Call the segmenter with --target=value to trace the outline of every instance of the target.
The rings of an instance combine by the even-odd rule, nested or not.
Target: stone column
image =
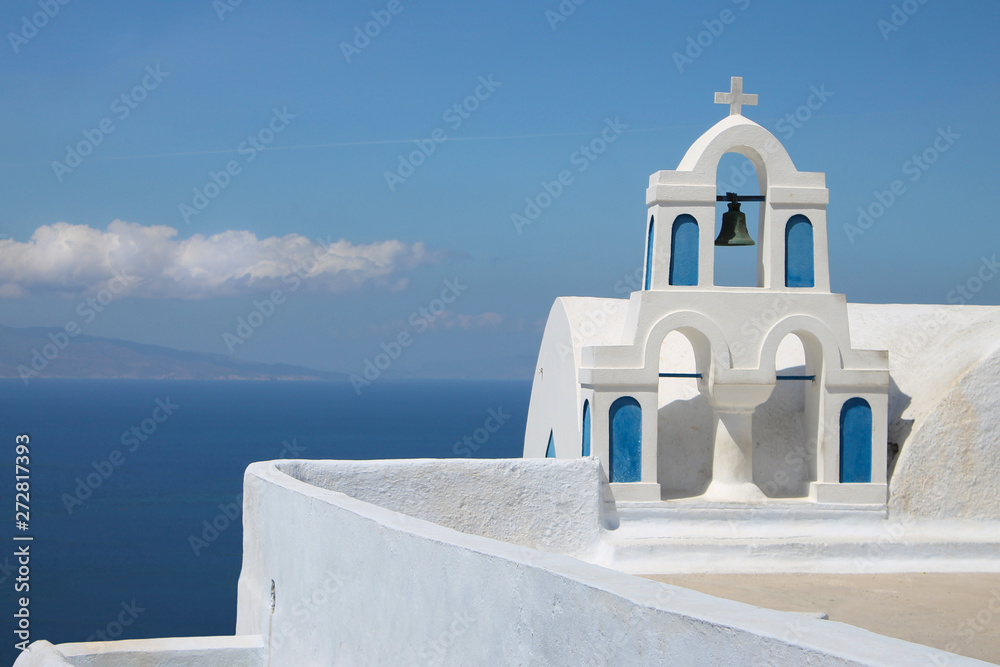
[[[753,481],[752,455],[753,451],[752,416],[757,406],[766,401],[775,385],[716,385],[712,394],[714,448],[712,482],[704,495],[705,499],[717,502],[762,502],[767,500],[766,496]]]

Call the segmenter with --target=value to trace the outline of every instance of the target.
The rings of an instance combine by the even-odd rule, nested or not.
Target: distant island
[[[29,380],[39,378],[246,380],[346,380],[346,373],[320,371],[294,365],[247,362],[226,355],[186,351],[116,339],[90,336],[81,333],[71,337],[61,328],[38,327],[18,328],[0,325],[0,378],[20,378]]]

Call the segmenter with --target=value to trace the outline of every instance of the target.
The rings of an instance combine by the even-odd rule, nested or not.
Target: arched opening
[[[814,287],[814,253],[813,230],[812,224],[806,216],[799,214],[790,217],[785,230],[785,287]]]
[[[617,483],[639,482],[641,478],[641,426],[642,418],[640,405],[636,399],[627,396],[617,399],[612,405],[609,412],[609,426],[610,460],[609,464],[610,482]]]
[[[867,400],[856,397],[845,402],[840,415],[840,483],[871,483],[872,446],[872,412]]]
[[[809,482],[816,480],[817,441],[820,393],[820,384],[815,380],[819,361],[810,358],[805,341],[796,333],[789,333],[780,341],[775,353],[776,385],[770,397],[754,411],[752,427],[754,443],[753,464],[754,481],[768,497],[801,497],[809,494]]]
[[[591,452],[591,421],[589,401],[585,400],[583,408],[582,433],[582,456],[589,457]]]
[[[555,458],[556,456],[554,445],[553,433],[550,429],[550,435],[548,441],[546,452],[546,458]]]
[[[698,285],[699,263],[699,232],[697,222],[693,216],[686,214],[682,214],[675,219],[672,226],[669,268],[669,285],[694,286]]]
[[[741,202],[741,210],[746,216],[747,229],[750,236],[754,240],[757,246],[715,247],[714,272],[714,284],[720,286],[759,286],[762,277],[759,269],[759,251],[761,240],[758,233],[760,217],[764,204],[755,202]],[[752,162],[742,154],[731,152],[722,156],[718,165],[716,177],[717,193],[735,192],[740,195],[761,195],[757,172]],[[715,234],[712,239],[717,238],[722,224],[722,215],[728,211],[728,202],[718,202],[716,207]]]
[[[700,496],[710,485],[713,450],[712,439],[712,412],[707,400],[699,390],[699,372],[694,348],[688,337],[675,329],[665,337],[660,348],[657,423],[657,480],[661,485],[661,496],[666,499]]]
[[[649,220],[647,237],[646,258],[645,267],[644,290],[651,289],[652,266],[654,233],[654,218],[652,215]]]

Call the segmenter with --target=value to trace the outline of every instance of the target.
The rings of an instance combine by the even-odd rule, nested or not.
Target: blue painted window
[[[647,239],[647,247],[645,273],[644,290],[649,290],[651,286],[652,260],[653,256],[654,226],[654,218],[651,216],[649,223]]]
[[[811,223],[805,215],[795,215],[789,219],[786,227],[785,240],[785,286],[790,287],[814,287],[814,251],[813,228]]]
[[[640,405],[637,400],[631,397],[621,397],[614,402],[610,409],[610,481],[619,483],[628,482],[639,482],[641,478],[641,428],[642,418]]]
[[[555,458],[556,456],[554,445],[553,433],[551,430],[550,433],[546,453],[546,458]]]
[[[698,282],[699,244],[699,233],[697,221],[690,215],[682,214],[676,218],[673,224],[671,235],[671,244],[669,270],[669,281],[670,285],[689,286],[696,286]]]
[[[591,455],[591,418],[589,405],[589,401],[585,401],[583,408],[582,441],[582,456],[587,457]]]
[[[848,400],[843,406],[840,419],[840,483],[871,483],[872,443],[872,411],[867,401],[856,397]]]

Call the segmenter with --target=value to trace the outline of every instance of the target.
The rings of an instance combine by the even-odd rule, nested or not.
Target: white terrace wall
[[[16,667],[186,667],[193,665],[201,667],[265,667],[264,647],[260,636],[222,636],[218,637],[202,637],[151,639],[59,644],[55,646],[44,640],[33,642],[27,651],[21,653],[15,663]]]
[[[244,495],[244,567],[240,578],[237,634],[263,634],[272,665],[455,664],[605,665],[610,664],[675,665],[738,664],[890,665],[983,664],[973,660],[878,635],[847,625],[765,610],[612,571],[572,558],[456,531],[294,479],[278,467],[318,480],[320,467],[327,467],[326,480],[337,479],[340,461],[308,464],[255,463],[246,471]],[[596,461],[525,461],[540,471],[559,471],[564,464],[597,466]],[[480,468],[481,491],[511,482],[503,467],[496,467],[493,480]]]
[[[599,539],[601,526],[617,528],[615,507],[602,471],[595,461],[584,459],[562,461],[556,466],[539,466],[537,462],[523,459],[473,460],[424,459],[399,461],[389,460],[361,461],[291,461],[278,464],[278,469],[288,475],[313,486],[343,493],[359,500],[460,531],[525,546],[576,555],[584,553]]]

